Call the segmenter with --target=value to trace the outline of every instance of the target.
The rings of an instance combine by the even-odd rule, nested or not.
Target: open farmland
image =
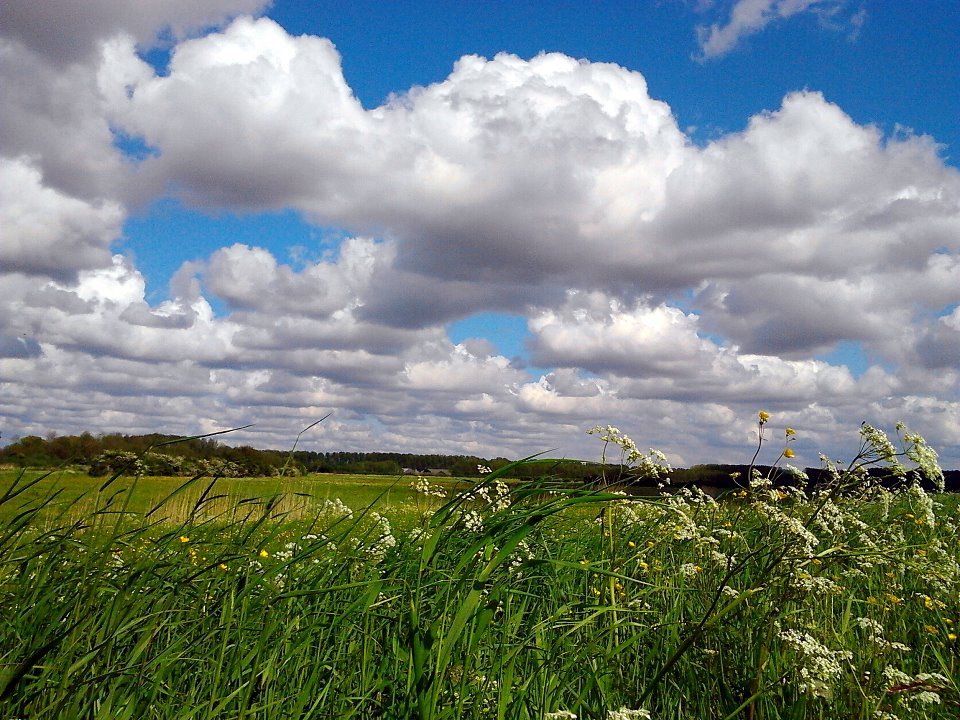
[[[0,509],[0,517],[14,512],[27,502],[45,505],[40,517],[54,517],[61,514],[74,519],[90,517],[98,508],[109,502],[115,510],[120,508],[134,515],[145,514],[156,508],[154,515],[176,523],[187,519],[203,497],[202,514],[206,518],[256,505],[275,499],[274,516],[307,516],[315,513],[328,501],[339,500],[352,507],[377,509],[383,512],[402,515],[405,508],[416,509],[418,496],[411,486],[411,479],[376,475],[323,474],[291,478],[266,477],[260,478],[197,478],[145,476],[141,477],[93,478],[80,471],[27,471],[21,480],[33,484],[22,493],[15,509],[10,503]],[[18,470],[0,471],[0,483],[8,487],[18,479]],[[455,487],[457,483],[452,479],[444,479],[446,486]]]

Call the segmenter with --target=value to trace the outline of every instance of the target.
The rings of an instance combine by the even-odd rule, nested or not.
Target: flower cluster
[[[604,444],[602,461],[606,464],[606,448],[610,444],[621,448],[620,464],[630,467],[632,471],[640,477],[658,479],[670,472],[672,468],[668,462],[666,456],[659,450],[651,449],[646,453],[640,451],[635,442],[618,428],[612,425],[602,426],[598,425],[586,431],[588,435],[597,435]]]
[[[448,495],[440,485],[432,484],[425,478],[419,475],[415,480],[411,482],[411,488],[418,494],[428,497],[444,498]]]
[[[800,661],[797,670],[798,683],[801,688],[812,695],[829,699],[832,695],[833,687],[843,671],[843,661],[852,659],[852,652],[845,650],[832,650],[816,640],[808,633],[793,629],[780,631],[779,638],[798,654]]]

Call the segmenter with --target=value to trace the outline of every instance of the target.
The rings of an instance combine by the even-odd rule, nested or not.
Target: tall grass
[[[81,513],[29,492],[31,480],[20,476],[0,496],[0,716],[27,718],[564,718],[909,718],[954,718],[960,709],[956,670],[960,572],[956,501],[928,494],[904,472],[899,490],[867,482],[857,467],[895,456],[871,455],[879,438],[866,436],[861,456],[826,488],[807,493],[752,476],[736,494],[718,502],[693,489],[651,498],[630,497],[616,487],[565,487],[548,479],[509,487],[501,482],[509,467],[448,498],[430,483],[418,483],[420,505],[388,513],[379,505],[350,508],[335,499],[288,505],[278,498],[221,505],[219,483],[195,479],[152,508],[134,512],[114,481]],[[192,505],[171,507],[189,495]]]

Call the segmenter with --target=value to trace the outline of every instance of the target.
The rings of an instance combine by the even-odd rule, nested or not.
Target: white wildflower
[[[644,709],[630,709],[623,707],[618,710],[609,710],[607,714],[607,720],[651,720],[651,715],[649,711]]]
[[[353,513],[352,509],[345,505],[341,499],[338,497],[333,500],[325,499],[320,513],[337,515],[349,518],[353,518]]]
[[[916,704],[923,705],[928,705],[939,704],[943,701],[938,693],[928,690],[923,690],[910,696],[911,700]]]
[[[887,464],[890,471],[897,477],[906,477],[906,469],[899,461],[899,454],[887,436],[883,431],[864,422],[861,426],[860,431],[865,449],[865,457],[870,460],[881,460]]]
[[[807,633],[792,629],[780,631],[779,638],[802,657],[798,671],[799,684],[802,689],[814,696],[828,699],[831,697],[833,684],[838,680],[842,672],[842,661],[852,659],[852,652],[843,650],[831,650],[820,643]]]
[[[412,489],[419,494],[429,497],[446,498],[446,491],[437,485],[433,485],[425,477],[419,476],[411,483]]]
[[[375,561],[382,561],[386,556],[388,551],[397,545],[397,541],[393,535],[389,519],[375,512],[370,516],[379,526],[379,531],[376,537],[366,549],[367,555]]]
[[[854,620],[855,624],[866,632],[867,640],[879,648],[884,649],[888,649],[903,652],[910,652],[910,647],[902,643],[889,641],[883,637],[883,627],[878,621],[865,617],[859,617]]]
[[[918,434],[905,432],[903,436],[904,442],[909,443],[905,453],[908,458],[917,465],[923,476],[933,482],[937,491],[942,492],[944,488],[944,476],[939,464],[937,452],[929,446],[924,438]],[[898,431],[906,429],[902,424],[897,424]]]
[[[471,532],[478,533],[482,531],[484,522],[481,514],[475,510],[467,510],[460,516],[465,528]]]

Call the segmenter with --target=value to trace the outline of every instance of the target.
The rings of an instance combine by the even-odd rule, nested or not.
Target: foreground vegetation
[[[119,476],[105,480],[91,500],[38,492],[45,481],[18,475],[0,496],[0,716],[29,718],[572,718],[955,718],[960,710],[957,664],[960,585],[957,503],[953,497],[926,493],[917,480],[938,478],[935,455],[919,437],[906,434],[897,449],[878,431],[864,425],[859,454],[842,468],[827,460],[832,482],[808,493],[753,471],[740,480],[743,488],[717,501],[694,489],[639,499],[602,484],[572,487],[547,479],[506,486],[509,466],[458,492],[419,478],[405,496],[350,507],[339,496],[246,498],[221,489],[222,481],[191,480],[148,506],[138,504],[133,480]],[[667,481],[662,457],[642,453],[614,428],[602,428],[599,438],[638,473]],[[771,474],[794,472],[779,463],[791,457],[789,428]],[[878,464],[889,469],[885,486],[865,472]],[[761,439],[769,418],[760,414]]]

